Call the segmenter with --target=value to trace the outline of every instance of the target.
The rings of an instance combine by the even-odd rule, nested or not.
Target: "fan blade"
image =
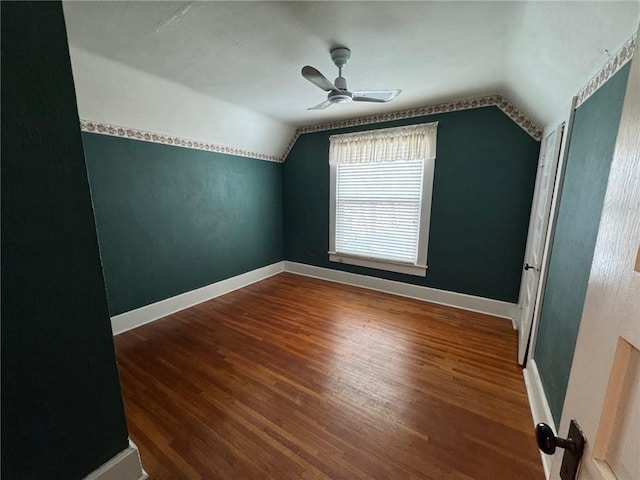
[[[301,72],[303,77],[323,90],[327,91],[338,90],[329,80],[316,69],[310,66],[303,67]]]
[[[361,91],[353,93],[353,101],[374,102],[380,102],[378,103],[388,102],[394,99],[398,95],[400,94],[402,90],[377,90],[373,91]]]
[[[325,101],[313,107],[307,108],[307,110],[318,110],[325,109],[332,104],[332,102],[328,100]]]

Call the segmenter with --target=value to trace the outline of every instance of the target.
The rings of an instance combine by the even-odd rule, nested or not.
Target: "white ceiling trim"
[[[632,59],[635,49],[637,38],[636,32],[623,46],[603,67],[587,84],[577,95],[577,100],[576,107],[578,107],[583,103]]]
[[[80,126],[82,131],[118,137],[134,139],[149,142],[214,152],[257,159],[274,162],[282,162],[282,156],[278,156],[249,151],[243,149],[224,146],[214,144],[180,137],[172,136],[131,128],[113,125],[104,123],[80,119]]]

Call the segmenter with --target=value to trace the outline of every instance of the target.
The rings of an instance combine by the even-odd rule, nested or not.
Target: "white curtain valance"
[[[438,122],[366,131],[330,136],[329,164],[383,163],[388,163],[396,161],[412,161],[430,159],[434,159],[436,151],[436,134]]]

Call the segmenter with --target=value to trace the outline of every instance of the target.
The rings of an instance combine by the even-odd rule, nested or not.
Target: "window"
[[[329,257],[332,261],[421,276],[426,276],[426,266],[432,188],[435,159],[437,122],[433,123],[331,136],[329,157],[331,178],[330,246]]]

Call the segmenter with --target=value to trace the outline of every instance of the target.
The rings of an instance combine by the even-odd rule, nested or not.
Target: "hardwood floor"
[[[507,320],[290,274],[284,273],[114,337],[130,435],[140,449],[143,465],[153,479],[464,479],[469,480],[544,479],[520,367],[516,365],[517,335]]]

